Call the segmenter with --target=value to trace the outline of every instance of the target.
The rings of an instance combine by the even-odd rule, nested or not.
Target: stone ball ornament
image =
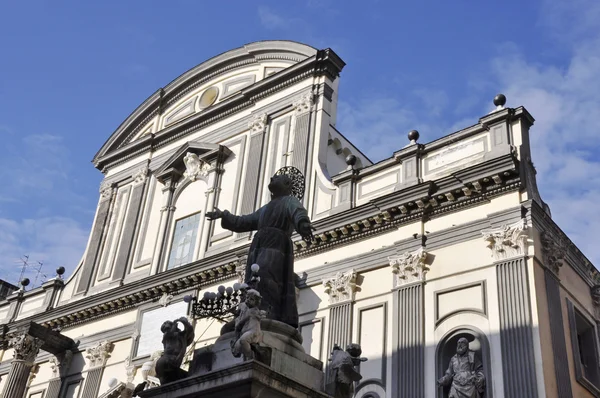
[[[408,134],[408,139],[412,142],[417,142],[420,136],[419,132],[416,130],[411,130]]]
[[[61,266],[57,268],[56,269],[56,273],[58,276],[62,276],[65,272],[66,271],[65,267]]]
[[[30,279],[28,278],[23,278],[20,283],[22,285],[20,286],[27,287],[30,283]]]
[[[301,171],[295,167],[291,166],[287,166],[278,170],[275,174],[275,176],[279,176],[284,175],[288,176],[292,182],[291,194],[295,197],[301,202],[304,196],[305,190],[305,178]]]
[[[503,107],[506,103],[507,100],[505,95],[500,93],[495,96],[493,100],[494,105],[497,106]]]
[[[346,165],[351,166],[351,167],[355,165],[357,161],[357,157],[355,155],[351,154],[345,158]]]

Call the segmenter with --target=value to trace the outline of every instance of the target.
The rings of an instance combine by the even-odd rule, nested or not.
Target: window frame
[[[166,271],[177,268],[182,267],[194,262],[195,253],[197,248],[198,238],[201,233],[200,229],[202,224],[202,211],[198,211],[181,217],[175,220],[174,221],[171,228],[171,233],[170,242],[165,258],[166,262],[164,266],[164,270]],[[196,234],[192,242],[193,246],[191,250],[192,250],[192,259],[187,263],[179,265],[175,267],[170,267],[170,262],[172,251],[175,243],[175,236],[177,232],[176,226],[178,222],[198,215],[198,223],[196,227]]]
[[[571,341],[571,345],[573,360],[575,367],[575,377],[578,383],[580,384],[596,397],[600,397],[600,357],[598,335],[598,326],[596,322],[588,317],[584,312],[575,306],[571,300],[567,299],[567,304],[569,323],[569,329]],[[593,338],[594,350],[599,378],[597,385],[587,378],[582,367],[582,360],[580,354],[580,347],[578,339],[577,316],[579,316],[590,325],[594,334]]]

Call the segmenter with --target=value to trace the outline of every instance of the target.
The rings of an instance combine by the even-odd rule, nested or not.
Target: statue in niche
[[[449,366],[444,376],[437,381],[438,386],[450,387],[448,398],[483,398],[485,390],[485,378],[481,361],[476,357],[474,352],[468,349],[469,343],[465,337],[458,339],[456,353],[450,360]]]
[[[234,357],[239,357],[243,354],[244,360],[249,360],[254,359],[254,354],[253,347],[262,341],[262,333],[260,324],[260,320],[265,316],[265,311],[259,309],[262,299],[259,292],[253,289],[246,291],[246,298],[244,302],[240,303],[237,315],[235,319],[235,338],[232,342],[232,352]]]
[[[205,215],[210,220],[221,219],[221,227],[234,232],[243,232],[258,231],[254,236],[249,250],[245,275],[246,283],[250,282],[251,274],[250,265],[257,263],[260,267],[258,275],[261,281],[257,289],[262,298],[260,308],[266,312],[267,318],[283,322],[295,328],[298,328],[298,317],[293,266],[294,258],[294,248],[290,237],[295,229],[308,243],[313,240],[313,227],[306,211],[301,202],[304,192],[304,177],[300,171],[293,167],[283,167],[272,177],[268,186],[271,193],[271,201],[250,215],[236,216],[227,211],[222,211],[217,208]]]
[[[335,343],[329,359],[330,363],[327,381],[326,392],[336,398],[351,398],[354,393],[354,383],[360,381],[362,377],[357,369],[358,365],[362,362],[366,361],[367,359],[359,356],[363,353],[359,344],[349,344],[345,351]]]
[[[155,367],[156,374],[160,381],[161,385],[187,377],[188,372],[180,368],[185,356],[187,347],[194,342],[194,330],[187,318],[182,317],[174,321],[167,321],[162,324],[161,329],[163,336],[162,342],[164,350],[161,356],[157,361]]]

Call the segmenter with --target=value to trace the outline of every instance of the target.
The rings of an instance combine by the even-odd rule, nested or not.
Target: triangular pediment
[[[180,147],[166,160],[155,169],[153,173],[159,181],[163,182],[174,177],[178,177],[183,175],[186,169],[184,158],[190,154],[196,155],[198,160],[207,164],[211,164],[218,160],[223,161],[232,153],[229,149],[222,145],[194,141],[187,142]]]

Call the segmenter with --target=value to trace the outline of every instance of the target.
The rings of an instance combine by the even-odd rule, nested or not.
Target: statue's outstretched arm
[[[225,229],[235,232],[250,232],[258,229],[258,222],[260,214],[260,210],[250,214],[241,216],[237,216],[226,210],[222,211],[215,207],[214,211],[206,213],[206,217],[211,220],[221,219],[221,226]]]

